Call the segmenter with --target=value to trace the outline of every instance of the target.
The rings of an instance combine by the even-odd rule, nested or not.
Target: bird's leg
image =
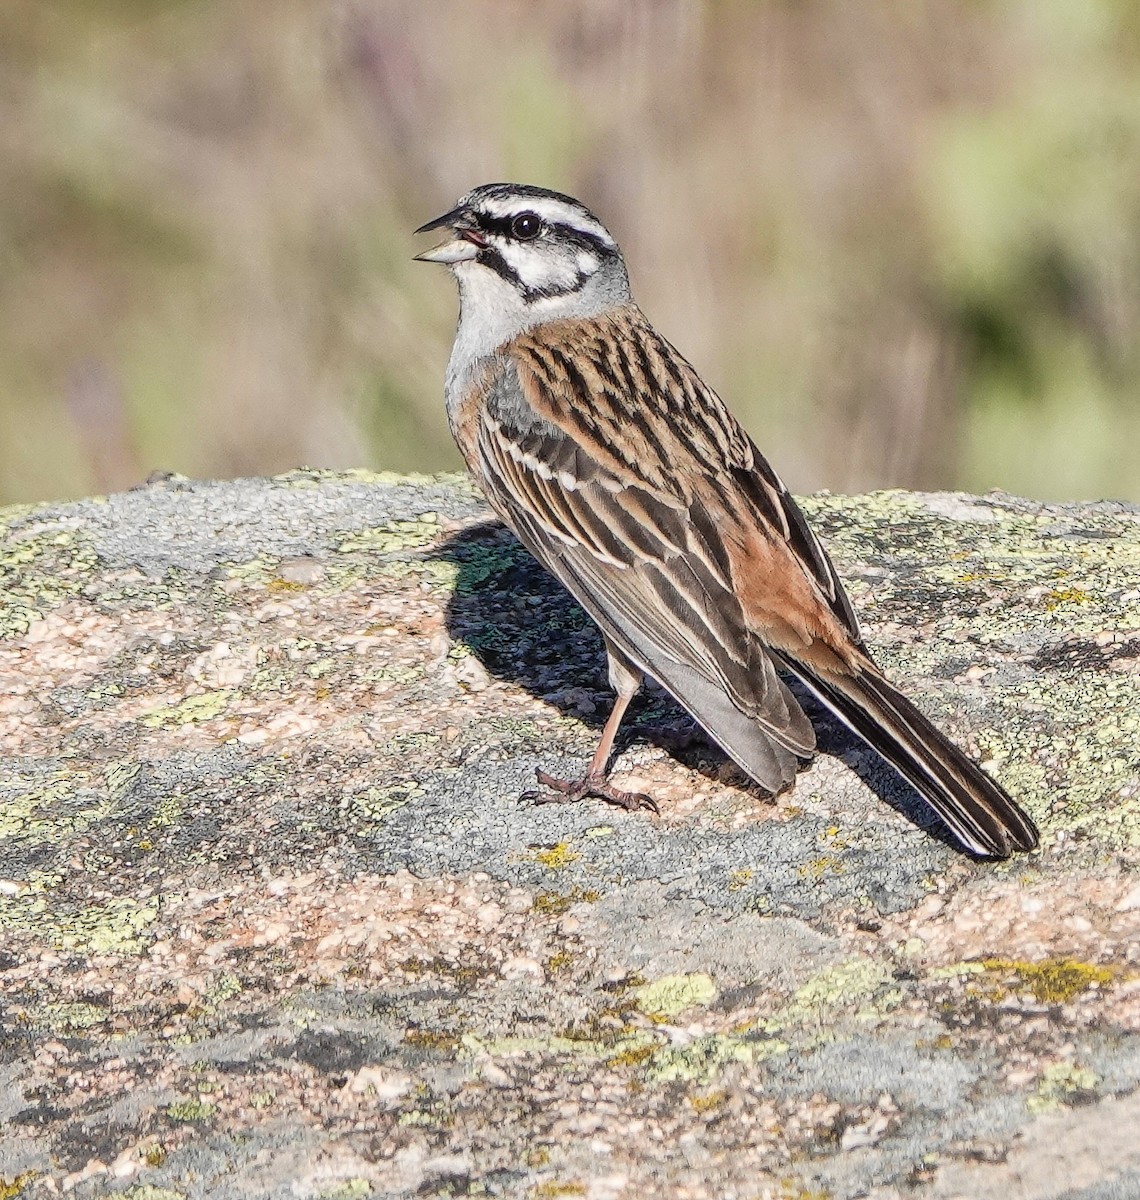
[[[591,797],[595,797],[630,811],[645,807],[656,813],[660,810],[652,797],[638,793],[622,791],[610,782],[605,769],[609,759],[615,737],[633,692],[618,695],[594,755],[583,778],[576,780],[558,779],[539,769],[536,773],[537,781],[548,791],[540,793],[527,793],[537,804],[554,803],[572,803]]]
[[[594,797],[630,811],[645,807],[656,813],[660,810],[652,797],[638,793],[626,792],[616,788],[609,781],[606,769],[617,733],[629,703],[643,682],[642,673],[607,640],[610,682],[617,694],[615,702],[585,776],[576,781],[558,779],[541,770],[536,771],[537,781],[549,791],[542,793],[527,793],[524,798],[533,798],[536,803],[568,803]]]

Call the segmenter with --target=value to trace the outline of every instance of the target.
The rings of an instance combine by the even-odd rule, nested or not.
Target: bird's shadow
[[[492,676],[511,682],[600,732],[612,705],[604,645],[595,625],[564,588],[535,561],[509,530],[491,520],[459,531],[430,553],[432,558],[455,566],[455,587],[445,616],[451,641],[466,644]],[[939,823],[919,796],[792,677],[787,680],[816,730],[819,753],[835,756],[854,772],[877,797],[933,837],[960,851],[954,837]],[[650,683],[635,700],[617,738],[616,752],[641,739],[664,749],[683,764],[717,781],[729,759],[674,699],[662,689]],[[739,784],[765,794],[739,771]]]

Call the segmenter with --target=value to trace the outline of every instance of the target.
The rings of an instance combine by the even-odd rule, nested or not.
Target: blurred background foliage
[[[458,465],[442,416],[441,381],[454,323],[455,295],[445,271],[412,263],[413,230],[474,184],[500,178],[540,183],[583,197],[623,243],[641,306],[726,397],[795,489],[853,490],[879,485],[1005,489],[1046,498],[1140,497],[1140,6],[1133,0],[76,0],[5,0],[0,9],[0,502],[67,497],[129,486],[159,468],[201,477],[270,472],[298,464],[430,470]]]

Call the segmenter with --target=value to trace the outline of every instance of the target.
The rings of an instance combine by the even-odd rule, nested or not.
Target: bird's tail
[[[785,665],[815,693],[817,697],[909,782],[953,833],[969,849],[979,855],[1006,859],[1014,850],[1029,851],[1038,845],[1038,828],[1006,791],[936,728],[926,716],[870,665],[849,675],[815,673],[790,657],[779,655]]]

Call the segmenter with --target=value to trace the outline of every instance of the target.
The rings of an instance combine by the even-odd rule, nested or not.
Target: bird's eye
[[[511,231],[514,237],[519,240],[531,240],[537,237],[542,230],[543,226],[541,218],[533,212],[525,212],[515,216],[511,223]]]

